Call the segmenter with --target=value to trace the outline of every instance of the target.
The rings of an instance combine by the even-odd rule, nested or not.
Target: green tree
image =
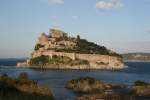
[[[80,35],[77,35],[77,41],[80,40]]]

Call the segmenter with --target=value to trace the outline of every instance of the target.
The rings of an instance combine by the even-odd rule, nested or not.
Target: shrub
[[[69,82],[73,84],[79,83],[83,83],[86,82],[90,85],[93,85],[96,81],[96,79],[91,77],[82,77],[77,79],[73,79]]]
[[[85,81],[86,81],[91,85],[95,83],[96,79],[95,79],[91,77],[83,77],[85,78],[81,78],[78,80]]]
[[[70,58],[65,56],[61,56],[53,55],[53,57],[52,58],[48,56],[42,56],[33,58],[30,60],[30,64],[33,65],[43,67],[47,65],[56,64],[54,65],[58,64],[59,65],[60,64],[73,65],[71,66],[76,65],[88,64],[90,63],[86,60],[81,60],[79,59],[73,60]]]
[[[30,62],[31,65],[38,65],[42,66],[49,62],[49,56],[47,56],[41,55],[43,56],[36,57],[31,59]]]
[[[44,45],[38,44],[37,44],[34,49],[35,51],[40,50],[38,49],[44,47]]]
[[[54,100],[53,97],[52,93],[51,92],[47,87],[39,86],[36,81],[30,80],[28,78],[27,73],[21,73],[18,77],[19,79],[9,77],[4,75],[0,76],[0,100]],[[34,92],[32,93],[31,94],[31,89]],[[24,85],[25,83],[25,87]],[[48,92],[48,96],[47,94]]]
[[[150,85],[150,84],[143,81],[137,80],[139,81],[135,81],[134,84],[136,86],[145,86]]]

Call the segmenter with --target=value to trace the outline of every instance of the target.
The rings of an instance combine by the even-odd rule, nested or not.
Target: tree
[[[43,48],[44,46],[45,45],[37,44],[36,45],[34,49],[36,51],[40,49],[38,48]]]
[[[80,35],[77,35],[77,41],[81,40],[80,39]]]
[[[40,34],[43,36],[47,36],[46,35],[44,32]]]

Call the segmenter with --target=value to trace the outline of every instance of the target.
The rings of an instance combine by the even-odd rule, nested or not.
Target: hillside
[[[40,37],[39,37],[34,49],[34,50],[31,54],[31,59],[24,63],[18,64],[18,66],[24,66],[27,64],[30,66],[37,66],[33,68],[41,68],[60,69],[103,69],[108,68],[106,69],[118,68],[123,68],[124,64],[122,63],[122,59],[120,55],[110,50],[103,46],[101,46],[92,42],[89,42],[88,40],[80,38],[80,37],[78,34],[77,37],[71,37],[68,35],[69,34],[60,30],[52,29],[51,28],[48,35],[44,33],[42,33]]]

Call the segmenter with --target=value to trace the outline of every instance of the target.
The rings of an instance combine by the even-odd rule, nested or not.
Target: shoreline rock
[[[80,94],[80,96],[75,100],[137,100],[149,100],[150,98],[150,84],[142,81],[136,81],[134,85],[129,89],[128,89],[126,85],[112,84],[106,83],[99,80],[93,79],[95,78],[87,77],[80,77],[82,78],[74,79],[72,80],[67,82],[66,87],[69,90],[75,93],[76,94]]]
[[[66,87],[68,89],[73,91],[74,92],[79,93],[77,92],[82,93],[93,93],[91,94],[96,93],[107,93],[111,92],[111,93],[115,92],[112,90],[122,89],[126,87],[125,85],[113,84],[106,83],[102,81],[98,80],[94,79],[96,78],[86,77],[81,77],[81,78],[70,80],[72,81],[67,82]]]

